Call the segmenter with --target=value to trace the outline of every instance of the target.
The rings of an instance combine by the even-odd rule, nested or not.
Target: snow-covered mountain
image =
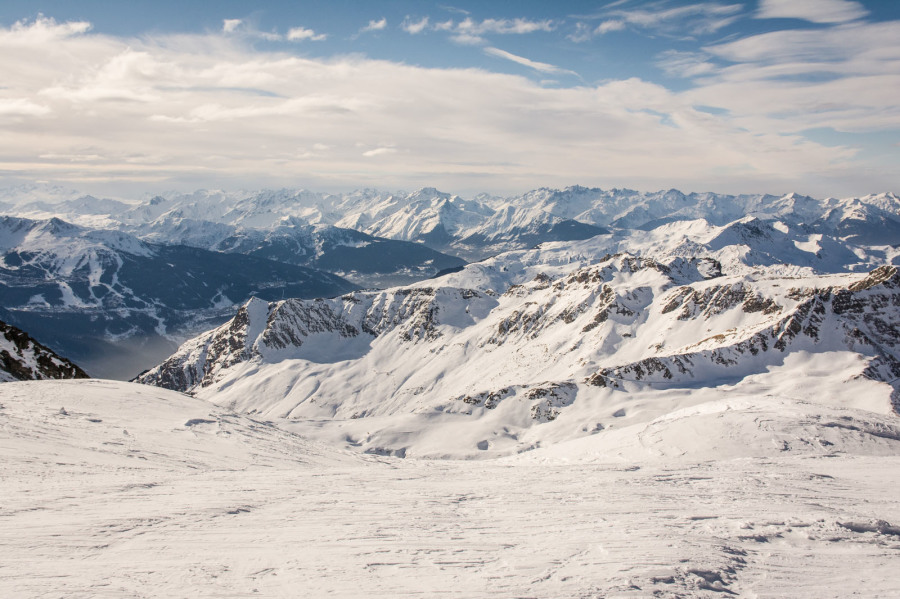
[[[55,202],[39,201],[24,202],[13,212],[32,219],[64,218],[86,227],[121,231],[145,241],[163,245],[181,245],[221,252],[249,255],[284,263],[324,270],[352,280],[360,287],[388,286],[422,280],[445,270],[462,266],[466,262],[458,257],[446,255],[422,244],[399,238],[391,239],[324,223],[317,217],[327,196],[310,192],[285,190],[227,194],[222,192],[204,190],[188,194],[176,194],[170,197],[155,196],[143,202],[127,204],[116,200],[102,200],[88,196]]]
[[[110,377],[129,377],[171,352],[184,337],[227,319],[235,304],[255,295],[275,300],[284,297],[320,297],[340,294],[356,287],[347,281],[322,271],[243,255],[231,255],[190,247],[147,243],[121,231],[88,229],[55,218],[41,221],[0,216],[0,315],[8,322],[28,331],[49,346],[80,364],[91,374]]]
[[[411,194],[366,194],[359,196],[330,197],[331,209],[305,213],[321,222],[327,221],[327,214],[342,214],[340,225],[391,238],[420,241],[473,260],[508,250],[526,248],[541,242],[583,239],[612,230],[651,230],[666,223],[702,219],[713,225],[722,226],[748,216],[767,222],[778,222],[804,231],[868,245],[900,245],[900,197],[890,192],[854,198],[819,200],[794,193],[783,195],[727,195],[711,193],[683,193],[675,189],[656,192],[641,192],[625,189],[606,190],[574,186],[562,190],[541,188],[518,196],[503,198],[484,195],[469,201],[428,187]]]
[[[414,243],[475,261],[508,250],[529,248],[541,242],[584,239],[613,230],[651,230],[667,223],[702,219],[717,227],[748,217],[862,245],[900,245],[900,197],[890,192],[853,198],[820,200],[794,193],[783,195],[730,195],[710,193],[685,193],[673,189],[653,192],[573,186],[565,189],[537,189],[518,196],[500,197],[483,194],[469,200],[428,187],[410,193],[364,190],[339,195],[289,189],[233,192],[202,190],[187,194],[170,193],[128,203],[67,195],[50,189],[46,202],[35,199],[35,190],[22,190],[22,199],[7,211],[31,218],[45,218],[55,215],[86,226],[115,228],[152,241],[230,251],[254,250],[284,258],[279,249],[287,244],[301,249],[295,259],[312,260],[330,243],[340,245],[350,229],[378,238]],[[419,258],[413,251],[407,268],[412,271],[435,256]],[[359,238],[345,242],[350,246],[361,245]],[[15,198],[11,190],[0,196]]]
[[[0,320],[0,382],[51,379],[64,379],[87,378],[87,373],[67,359],[61,357],[32,338],[25,332]]]
[[[339,275],[366,287],[387,286],[425,279],[445,270],[459,268],[465,264],[465,260],[443,254],[422,244],[377,237],[355,230],[322,225],[310,225],[296,217],[285,217],[267,228],[259,229],[167,216],[147,224],[131,228],[132,232],[142,239],[164,244],[176,244],[202,248],[224,253],[248,255],[283,263],[309,267]]]
[[[69,241],[82,237],[146,259],[177,253],[181,258],[166,258],[166,264],[180,265],[188,248],[260,258],[271,263],[261,269],[270,280],[295,280],[294,275],[273,273],[292,265],[328,271],[363,287],[381,288],[423,280],[462,267],[465,259],[479,259],[507,251],[568,241],[574,249],[582,240],[593,258],[623,252],[664,262],[672,258],[709,258],[723,264],[728,273],[749,272],[757,266],[773,267],[780,273],[798,275],[869,271],[881,265],[900,263],[900,198],[891,192],[854,198],[818,200],[797,194],[737,196],[676,191],[640,192],[623,189],[602,190],[575,186],[560,190],[540,189],[510,198],[482,195],[469,200],[428,187],[411,193],[365,190],[341,195],[286,189],[268,191],[168,193],[139,200],[103,200],[58,189],[22,189],[19,200],[12,190],[1,195],[14,213],[41,219],[60,229],[77,225],[80,233],[62,235]],[[59,328],[47,314],[34,311],[43,302],[57,310],[53,297],[70,308],[88,311],[101,300],[90,295],[91,286],[47,283],[46,274],[19,279],[5,307],[32,305],[30,309],[0,313],[14,324],[43,335],[40,327]],[[199,279],[185,278],[178,267],[151,269],[158,288],[192,289],[200,303],[188,301],[183,308],[193,311],[245,301],[259,288],[242,287],[217,295],[222,286],[214,281],[198,291]],[[7,241],[8,268],[19,268],[20,255],[42,255],[41,243],[51,243],[49,253],[72,256],[61,261],[71,270],[85,248],[59,251],[48,236],[31,235],[31,246],[12,252],[18,241]],[[249,261],[236,257],[211,270],[213,278],[255,270]],[[159,319],[136,311],[133,317],[144,323],[134,331],[154,331],[143,344],[157,344]],[[258,282],[271,291],[261,295],[266,299],[309,295]],[[195,319],[184,313],[181,324],[169,317],[165,334],[192,328]],[[107,341],[118,335],[134,338],[124,327],[100,327]],[[68,345],[57,348],[94,370],[97,364],[88,356],[72,354]],[[182,309],[161,296],[156,304]],[[63,215],[76,225],[69,225],[53,215]],[[118,352],[106,351],[101,362]],[[334,291],[320,291],[317,295],[336,295]],[[187,262],[198,264],[197,255]]]
[[[170,212],[174,195],[130,205],[148,211],[139,223],[179,223],[172,230],[236,245],[242,254],[215,253],[235,271],[260,236],[289,227],[282,241],[265,242],[291,253],[293,232],[323,231],[344,216],[366,213],[357,228],[410,222],[409,235],[435,238],[454,250],[492,252],[522,246],[417,284],[314,298],[255,297],[243,303],[230,320],[190,340],[133,384],[105,381],[44,381],[0,384],[0,458],[6,466],[0,511],[12,533],[0,536],[0,595],[285,595],[390,597],[453,592],[464,597],[741,596],[843,597],[855,594],[897,596],[896,547],[900,524],[894,481],[900,460],[900,252],[892,244],[897,198],[891,194],[823,202],[801,196],[734,196],[569,189],[533,191],[526,202],[483,196],[466,202],[425,189],[416,197],[367,191],[341,196],[276,192],[233,197],[202,192],[193,199],[219,216]],[[93,272],[106,256],[119,267],[85,288],[60,276],[88,311],[91,298],[120,297],[125,309],[147,284],[122,266],[140,259],[156,285],[178,288],[177,276],[207,280],[219,271],[187,268],[175,250],[118,229],[102,232],[46,220],[9,233],[8,271],[28,265],[34,281],[62,290],[53,273]],[[526,237],[546,225],[609,229],[586,239]],[[49,238],[79,252],[42,252]],[[369,241],[346,234],[343,248]]]
[[[705,226],[706,248],[719,248],[705,255],[702,246],[663,236],[673,248],[656,256],[605,252],[610,236],[505,254],[419,286],[349,294],[328,300],[250,301],[232,321],[184,344],[172,357],[140,377],[138,381],[196,394],[220,404],[274,418],[360,420],[370,434],[363,444],[372,451],[383,449],[396,430],[374,433],[379,421],[404,415],[429,421],[489,421],[509,434],[499,443],[509,452],[528,447],[527,429],[556,420],[574,403],[590,403],[607,390],[643,386],[684,387],[734,381],[783,365],[790,355],[849,352],[860,357],[859,375],[883,382],[900,378],[900,279],[894,266],[883,265],[868,273],[822,275],[806,264],[772,263],[773,236],[780,233],[750,220],[725,227]],[[389,450],[422,453],[415,440]],[[813,246],[803,251],[793,246],[799,259],[816,255]],[[769,252],[751,248],[758,240]]]

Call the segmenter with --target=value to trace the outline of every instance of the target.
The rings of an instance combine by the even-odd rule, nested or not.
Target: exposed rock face
[[[34,340],[24,331],[0,321],[0,381],[55,379],[88,378],[87,374],[80,368],[68,360],[59,356],[51,350]]]
[[[770,314],[779,312],[781,308],[770,298],[764,298],[759,296],[756,291],[749,287],[743,282],[730,283],[707,288],[701,291],[694,290],[690,287],[680,287],[668,303],[663,307],[662,312],[667,313],[680,309],[678,320],[687,320],[700,316],[707,317],[722,313],[733,308],[738,304],[742,304],[742,308],[746,313],[759,312]]]
[[[457,397],[456,400],[473,407],[482,407],[487,410],[496,409],[501,402],[509,398],[518,397],[522,398],[530,404],[529,412],[531,419],[537,422],[548,422],[554,420],[558,417],[561,408],[571,405],[577,395],[577,385],[569,382],[556,383],[551,381],[538,384],[510,387]]]
[[[788,296],[800,302],[787,312],[771,298],[760,298],[755,291],[743,289],[742,284],[710,288],[701,293],[684,286],[677,290],[674,299],[663,308],[662,313],[673,312],[679,305],[685,308],[676,318],[687,321],[696,315],[709,316],[740,305],[743,311],[782,315],[773,324],[751,334],[737,330],[729,335],[717,334],[702,341],[695,346],[711,348],[646,359],[602,370],[590,376],[585,382],[598,386],[607,386],[614,380],[625,380],[659,382],[670,381],[679,376],[693,377],[694,367],[701,364],[713,364],[726,367],[739,365],[743,360],[769,351],[786,352],[797,344],[836,348],[843,347],[860,350],[875,357],[866,371],[866,376],[889,383],[900,376],[900,363],[897,359],[900,343],[900,276],[895,267],[885,266],[875,270],[867,276],[850,284],[807,289],[790,289]]]

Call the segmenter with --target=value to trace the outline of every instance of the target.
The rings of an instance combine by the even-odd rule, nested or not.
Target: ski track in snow
[[[896,482],[900,452],[802,454],[787,452],[754,458],[602,460],[573,443],[495,460],[468,461],[400,459],[353,454],[306,441],[277,427],[171,392],[119,382],[9,383],[0,386],[0,453],[3,463],[0,496],[0,597],[547,597],[892,597],[900,595],[900,534]]]

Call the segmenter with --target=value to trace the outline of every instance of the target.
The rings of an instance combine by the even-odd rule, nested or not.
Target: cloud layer
[[[173,187],[306,186],[318,189],[437,186],[460,193],[483,191],[513,193],[544,185],[586,185],[780,192],[791,188],[822,195],[882,190],[898,175],[865,168],[851,147],[818,145],[804,137],[802,130],[819,126],[857,132],[900,125],[900,117],[891,90],[900,89],[900,57],[897,25],[848,25],[826,31],[765,34],[707,47],[702,53],[663,56],[673,74],[695,78],[697,86],[682,93],[636,78],[554,89],[526,78],[476,69],[435,69],[351,56],[316,59],[256,48],[240,34],[241,21],[225,21],[221,33],[124,39],[92,33],[88,23],[61,23],[44,18],[0,30],[0,70],[6,77],[0,92],[0,176],[12,179],[53,180],[84,188],[89,184],[117,186],[128,191]],[[479,23],[470,34],[505,33],[544,25],[512,20]],[[489,46],[484,52],[550,74],[563,70]],[[324,34],[297,27],[294,39],[311,42]],[[381,31],[383,21],[373,21],[364,30]],[[808,75],[825,71],[829,77],[809,81]],[[415,30],[423,21],[411,19],[405,25]]]

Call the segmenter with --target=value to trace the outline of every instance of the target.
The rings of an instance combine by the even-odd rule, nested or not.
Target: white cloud
[[[98,154],[80,153],[74,154],[43,154],[38,157],[41,159],[55,161],[80,162],[98,162],[107,158]]]
[[[505,59],[522,65],[544,73],[561,73],[576,75],[576,73],[558,67],[550,64],[534,61],[508,52],[494,47],[485,47],[484,52],[489,55]]]
[[[448,5],[437,5],[442,9],[448,12],[459,14],[467,15],[471,14],[470,11],[461,8]]]
[[[609,20],[602,23],[595,29],[595,33],[601,35],[610,32],[615,31],[619,31],[624,29],[626,25],[624,21],[618,20]]]
[[[365,157],[372,157],[393,154],[397,153],[397,149],[393,147],[380,147],[361,153]]]
[[[223,22],[222,32],[227,33],[232,33],[244,22],[240,19],[225,19]]]
[[[16,22],[10,29],[0,29],[0,43],[14,43],[18,45],[45,44],[57,40],[62,40],[87,33],[92,27],[89,22],[77,21],[62,23],[57,23],[53,18],[49,18],[39,15],[33,22],[21,21]]]
[[[0,98],[0,118],[5,117],[25,117],[44,116],[51,112],[50,108],[42,104],[36,103],[30,100],[22,98],[12,98],[4,99]]]
[[[672,50],[668,50],[661,53],[658,57],[657,65],[665,71],[667,75],[679,77],[692,78],[704,75],[708,75],[717,71],[718,67],[709,60],[709,55],[697,52],[688,52]]]
[[[552,20],[534,21],[522,18],[506,19],[485,19],[479,22],[468,17],[456,23],[453,19],[431,25],[427,16],[419,21],[411,21],[408,16],[401,27],[410,34],[416,34],[428,29],[436,31],[445,31],[452,34],[451,40],[464,45],[482,45],[488,43],[485,36],[489,34],[507,35],[512,34],[528,34],[542,31],[547,32],[555,30],[556,25]]]
[[[760,19],[777,18],[790,18],[801,19],[817,23],[841,23],[862,19],[870,13],[859,2],[848,0],[761,0],[759,9],[755,16]]]
[[[579,43],[589,41],[593,36],[593,29],[588,25],[582,22],[578,22],[575,26],[575,31],[567,36],[567,38],[574,42]]]
[[[486,19],[480,22],[474,21],[469,17],[455,25],[458,33],[478,36],[490,33],[501,34],[526,34],[541,31],[553,31],[555,26],[552,20],[534,21],[520,18],[510,19]]]
[[[370,20],[367,26],[364,27],[359,30],[359,33],[363,33],[384,30],[387,26],[387,19],[383,17],[379,20]]]
[[[731,61],[732,65],[701,73],[698,87],[680,93],[637,79],[574,87],[543,87],[527,78],[475,69],[433,69],[350,56],[316,59],[254,48],[245,38],[222,33],[129,39],[87,33],[86,27],[39,23],[0,28],[0,72],[4,73],[0,98],[0,175],[69,182],[112,181],[137,193],[163,187],[302,185],[317,188],[438,186],[456,192],[511,192],[546,185],[580,184],[648,188],[672,186],[746,192],[798,188],[808,193],[843,193],[829,184],[875,188],[898,172],[867,170],[852,148],[826,147],[805,139],[799,132],[813,126],[855,131],[896,128],[900,122],[894,89],[900,89],[896,24],[855,25],[814,32],[824,39],[787,34],[783,37],[742,40],[708,48],[711,62]],[[561,69],[494,48],[485,52],[545,73],[561,73]],[[685,74],[705,63],[699,56],[665,56]],[[840,80],[805,81],[804,76],[823,67]],[[697,105],[722,107],[723,115],[693,109]],[[830,60],[809,58],[822,48],[830,48]]]
[[[251,35],[265,40],[275,42],[284,40],[284,36],[275,32],[253,31],[252,30]]]
[[[726,43],[706,47],[705,51],[715,56],[732,62],[787,66],[794,65],[810,72],[836,72],[848,74],[881,73],[898,72],[897,67],[900,62],[900,21],[878,23],[862,23],[821,30],[784,30],[761,34]]]
[[[840,131],[861,133],[883,130],[900,129],[900,106],[896,103],[894,90],[900,89],[900,21],[879,23],[855,23],[823,30],[800,30],[771,32],[705,48],[708,55],[732,63],[727,66],[715,66],[695,56],[695,66],[690,67],[690,59],[678,55],[662,57],[662,66],[678,70],[680,61],[684,76],[699,76],[697,87],[683,94],[697,104],[724,106],[735,116],[733,122],[747,129],[795,133],[814,128],[828,128]]]
[[[429,17],[424,17],[418,21],[412,21],[408,15],[401,25],[401,28],[408,33],[414,35],[421,33],[428,27],[429,21]]]
[[[467,33],[459,33],[452,36],[450,39],[456,43],[463,45],[483,45],[488,43],[488,40],[480,36],[474,35]]]
[[[286,38],[290,41],[302,41],[306,40],[315,41],[323,41],[327,38],[327,34],[317,34],[314,30],[301,27],[297,27],[289,30]]]

